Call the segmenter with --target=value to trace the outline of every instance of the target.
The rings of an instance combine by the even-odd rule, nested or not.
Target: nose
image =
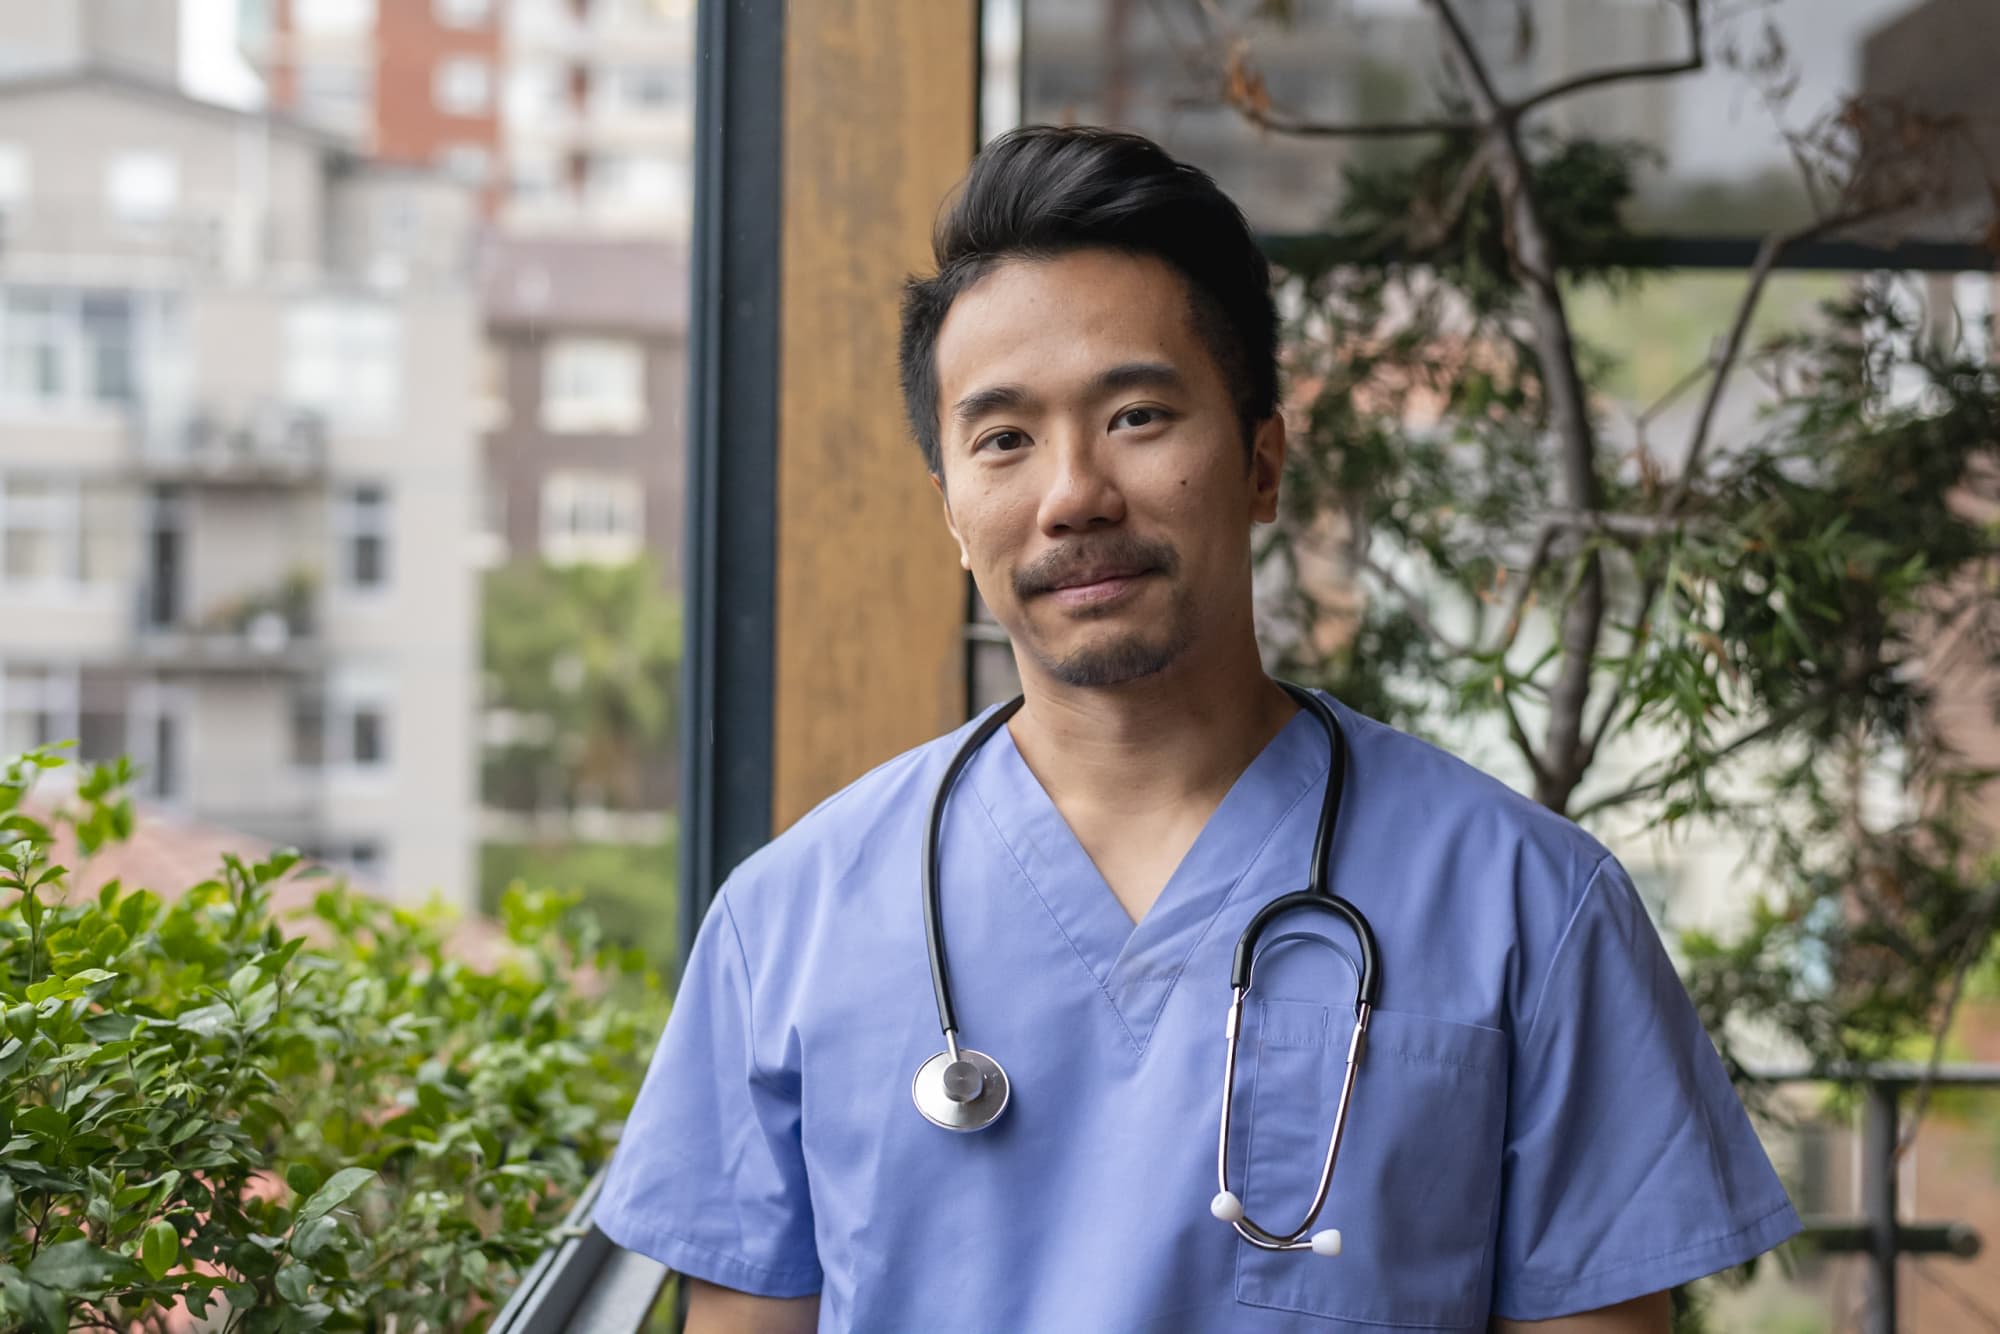
[[[1052,462],[1037,514],[1040,528],[1045,535],[1058,535],[1122,523],[1126,508],[1103,443],[1081,432],[1065,432],[1044,454]]]

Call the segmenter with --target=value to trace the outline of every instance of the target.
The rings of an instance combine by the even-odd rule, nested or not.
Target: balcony
[[[157,670],[183,672],[268,673],[304,673],[324,668],[327,648],[319,633],[317,579],[308,571],[298,568],[270,587],[223,601],[196,619],[178,615],[175,600],[157,576],[140,588],[135,620],[134,657]]]
[[[141,430],[136,436],[135,467],[147,481],[246,487],[298,486],[323,482],[327,465],[327,429],[324,417],[311,409],[269,402],[230,412],[204,408]]]

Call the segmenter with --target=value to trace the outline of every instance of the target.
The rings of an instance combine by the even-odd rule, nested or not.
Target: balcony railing
[[[1982,1252],[1984,1241],[1969,1225],[1950,1221],[1904,1222],[1899,1217],[1897,1165],[1901,1108],[1904,1097],[1916,1087],[2000,1089],[2000,1063],[1953,1065],[1930,1072],[1920,1065],[1893,1063],[1851,1068],[1766,1070],[1754,1073],[1754,1082],[1771,1086],[1808,1083],[1847,1085],[1865,1092],[1861,1193],[1865,1214],[1856,1219],[1809,1216],[1800,1242],[1828,1255],[1851,1254],[1867,1256],[1869,1281],[1863,1334],[1896,1334],[1898,1262],[1903,1255],[1945,1256],[1970,1261]],[[589,1221],[602,1181],[602,1172],[579,1197],[553,1247],[531,1268],[492,1326],[490,1334],[636,1334],[646,1327],[669,1272],[663,1265],[615,1245]]]
[[[244,594],[194,620],[173,614],[150,583],[140,586],[135,607],[134,655],[148,665],[168,670],[241,672],[310,671],[323,667],[327,651],[318,629],[318,597],[309,577],[296,573],[275,586]]]
[[[312,409],[266,401],[234,412],[202,408],[146,426],[136,434],[135,464],[147,480],[241,486],[293,485],[323,482],[327,468],[327,425],[324,417]]]

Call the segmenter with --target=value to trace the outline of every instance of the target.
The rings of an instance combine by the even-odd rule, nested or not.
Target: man
[[[912,1074],[938,1051],[924,923],[924,842],[932,800],[971,727],[888,762],[824,804],[736,870],[708,916],[595,1217],[608,1235],[689,1277],[691,1334],[820,1329],[886,1334],[973,1334],[1547,1328],[1639,1334],[1668,1329],[1667,1288],[1760,1254],[1799,1225],[1621,867],[1579,829],[1448,756],[1328,700],[1345,761],[1327,886],[1367,915],[1380,953],[1380,990],[1321,1227],[1341,1231],[1341,1255],[1261,1249],[1217,1216],[1216,1142],[1232,949],[1260,906],[1306,886],[1335,738],[1261,669],[1251,616],[1251,529],[1276,517],[1284,440],[1269,273],[1240,213],[1208,178],[1134,135],[1040,127],[1009,134],[983,151],[937,231],[938,273],[907,290],[901,358],[907,408],[963,562],[1014,644],[1026,701],[956,775],[939,830],[939,921],[965,1045],[999,1058],[1012,1080],[1004,1115],[974,1134],[940,1128],[912,1107]],[[1243,1010],[1227,1165],[1230,1190],[1262,1225],[1289,1228],[1314,1200],[1353,1028],[1360,943],[1320,913],[1292,912],[1265,934]],[[1000,1087],[975,1073],[932,1108],[962,1109]]]

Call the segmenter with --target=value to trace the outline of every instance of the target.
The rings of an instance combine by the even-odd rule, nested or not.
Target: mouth
[[[1072,608],[1104,606],[1124,596],[1155,571],[1141,568],[1084,571],[1067,577],[1047,591],[1047,596],[1058,605]]]

